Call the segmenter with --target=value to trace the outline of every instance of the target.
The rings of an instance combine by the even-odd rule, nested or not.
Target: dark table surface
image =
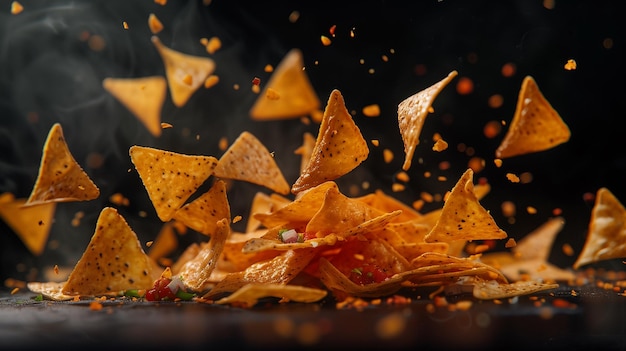
[[[615,291],[591,284],[575,287],[563,285],[553,290],[501,301],[475,300],[468,296],[447,296],[449,306],[461,300],[473,300],[468,310],[437,307],[433,310],[426,307],[433,302],[426,291],[411,291],[404,295],[413,297],[409,304],[388,304],[384,298],[380,305],[371,305],[361,309],[353,308],[340,309],[330,300],[315,304],[279,304],[274,301],[263,301],[252,309],[194,302],[151,303],[117,299],[102,302],[102,310],[90,310],[90,301],[70,302],[36,301],[34,292],[22,291],[15,294],[4,293],[0,299],[0,349],[32,349],[46,347],[58,349],[82,349],[95,347],[118,348],[136,347],[155,349],[219,349],[226,347],[241,349],[391,349],[567,349],[601,349],[622,350],[626,348],[626,297]]]

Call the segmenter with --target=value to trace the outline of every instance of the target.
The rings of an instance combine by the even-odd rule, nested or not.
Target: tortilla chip
[[[249,283],[276,284],[286,284],[296,277],[309,263],[316,254],[316,249],[301,249],[285,251],[270,259],[254,263],[241,272],[230,273],[220,281],[208,292],[202,297],[208,299],[212,299],[225,293],[231,293],[239,289]]]
[[[522,238],[517,242],[516,246],[511,249],[517,259],[526,260],[537,259],[547,261],[549,257],[556,235],[560,232],[565,223],[564,217],[555,217],[550,219],[538,228],[533,231]]]
[[[30,195],[24,206],[44,203],[49,202],[60,202],[87,201],[95,199],[101,194],[99,189],[76,161],[70,151],[66,143],[60,123],[55,123],[50,130],[43,148],[43,153],[36,182]]]
[[[296,154],[301,155],[300,172],[304,172],[313,152],[314,146],[315,148],[316,138],[310,133],[307,132],[303,134],[303,144],[293,152]]]
[[[157,261],[161,258],[165,257],[169,254],[173,252],[178,246],[177,234],[175,233],[174,226],[172,222],[164,223],[160,231],[150,247],[149,246],[148,255],[152,260]]]
[[[257,214],[269,214],[291,203],[289,199],[277,194],[268,195],[262,192],[257,192],[253,198],[250,210],[250,215],[246,227],[246,232],[253,232],[263,225],[255,216]]]
[[[302,53],[299,49],[291,49],[285,56],[276,68],[252,107],[250,111],[251,118],[255,120],[271,120],[295,118],[311,114],[320,108],[321,103],[304,69],[304,64]]]
[[[280,298],[282,302],[298,302],[309,303],[316,302],[324,298],[327,294],[326,290],[293,285],[275,284],[259,284],[251,283],[244,286],[228,296],[215,301],[216,304],[232,304],[241,305],[245,307],[251,307],[258,303],[259,299],[270,297]]]
[[[161,110],[167,94],[167,83],[164,77],[158,76],[150,76],[152,77],[132,78],[105,78],[102,83],[104,88],[132,113],[147,129],[153,136],[158,137],[162,134],[161,117]]]
[[[533,258],[526,260],[514,260],[511,263],[505,264],[498,268],[510,281],[530,280],[547,282],[568,281],[573,281],[576,277],[573,271],[567,269],[563,269],[552,264],[544,259]]]
[[[200,233],[211,236],[217,229],[217,221],[223,218],[231,219],[230,207],[227,196],[226,183],[222,180],[216,180],[209,190],[196,199],[176,211],[173,218],[190,228]]]
[[[129,152],[132,161],[146,189],[159,218],[164,222],[169,221],[190,196],[211,176],[219,160],[212,156],[188,155],[135,145],[130,147]]]
[[[250,132],[244,131],[239,136],[225,152],[220,159],[215,169],[214,173],[218,177],[245,181],[266,187],[280,194],[284,195],[289,193],[289,186],[272,155],[266,147]]]
[[[153,283],[152,274],[152,266],[149,258],[145,253],[135,233],[115,208],[105,207],[101,212],[97,221],[95,231],[88,246],[70,274],[61,292],[68,295],[95,295],[134,289],[150,289]]]
[[[315,145],[305,169],[291,187],[291,192],[295,194],[327,181],[336,179],[350,172],[368,157],[369,151],[367,144],[360,131],[345,106],[343,97],[339,91],[335,89],[331,93],[323,117]]]
[[[252,238],[245,243],[241,248],[241,252],[245,254],[254,253],[265,251],[275,250],[282,251],[293,250],[307,248],[314,248],[322,246],[331,246],[336,244],[338,239],[336,235],[332,234],[327,235],[321,238],[310,239],[302,242],[284,243],[278,239],[278,228],[274,228],[273,230],[267,231],[272,234],[257,238]]]
[[[410,168],[415,149],[419,142],[419,138],[426,118],[431,111],[432,105],[437,96],[450,81],[457,76],[458,71],[452,71],[443,79],[431,86],[403,100],[398,106],[398,122],[404,145],[405,159],[402,169],[406,171]]]
[[[530,76],[525,76],[519,95],[516,110],[509,128],[500,145],[495,152],[496,157],[500,159],[546,150],[568,141],[571,134],[569,128],[558,113],[545,98],[539,89],[534,79]]]
[[[603,187],[597,191],[595,203],[593,207],[586,240],[582,250],[572,268],[577,269],[584,265],[600,261],[626,257],[626,210],[623,205],[608,188]]]
[[[64,294],[62,291],[65,282],[28,282],[27,286],[30,291],[37,294],[41,294],[44,298],[56,301],[65,301],[74,300],[75,296]]]
[[[391,212],[397,210],[401,210],[402,214],[395,219],[396,222],[404,222],[421,217],[421,214],[411,207],[393,197],[385,194],[382,190],[378,189],[372,193],[356,198],[373,207],[385,212]]]
[[[213,59],[206,57],[194,56],[182,53],[171,49],[165,46],[157,36],[152,36],[152,41],[163,61],[171,95],[172,101],[176,107],[180,107],[184,106],[195,92],[203,85],[206,78],[215,71],[215,63]]]
[[[505,284],[494,281],[479,281],[474,284],[473,292],[473,296],[478,299],[484,300],[495,299],[502,299],[511,297],[520,296],[553,289],[558,288],[559,285],[554,283],[545,283],[529,280],[531,281],[521,281]]]
[[[453,242],[459,240],[478,240],[503,239],[507,237],[507,233],[498,227],[493,218],[489,213],[479,202],[474,192],[473,177],[473,170],[469,167],[461,177],[451,191],[445,202],[440,215],[435,225],[425,237],[425,242]]]
[[[15,199],[13,194],[9,193],[4,193],[0,195],[0,216],[21,240],[29,251],[36,256],[40,256],[44,251],[49,235],[50,229],[53,223],[56,206],[56,203],[52,202],[40,204],[36,206],[22,206],[26,203],[26,199]]]
[[[208,280],[217,263],[219,257],[224,247],[224,244],[230,233],[230,218],[221,218],[216,225],[216,231],[212,234],[208,245],[203,246],[196,256],[183,265],[177,274],[188,288],[193,291],[200,292],[206,290]]]

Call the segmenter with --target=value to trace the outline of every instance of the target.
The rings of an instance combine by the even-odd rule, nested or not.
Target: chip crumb
[[[294,9],[289,15],[288,19],[290,23],[294,23],[297,22],[300,16],[300,15],[299,11],[295,11]]]
[[[494,162],[494,165],[498,168],[500,168],[501,167],[503,163],[502,159],[495,158],[493,162]]]
[[[99,311],[103,309],[103,304],[97,301],[91,301],[89,305],[89,309],[93,311]]]
[[[512,173],[507,173],[506,176],[509,181],[513,183],[518,183],[520,182],[520,178],[516,175]]]
[[[53,268],[54,273],[57,275],[59,275],[59,268],[57,264],[55,264]]]
[[[204,82],[204,87],[208,89],[216,85],[219,81],[219,77],[217,75],[213,75],[213,74],[207,77]]]
[[[513,238],[509,238],[505,244],[505,248],[512,248],[516,246],[517,245],[515,239]]]
[[[383,156],[384,162],[388,164],[392,162],[394,158],[394,152],[389,149],[385,148],[383,151]]]
[[[182,79],[182,82],[187,85],[191,86],[193,83],[193,77],[189,74],[185,74]]]
[[[380,106],[377,104],[372,104],[370,105],[364,106],[362,109],[362,113],[367,117],[376,117],[380,116],[381,111],[380,110]]]
[[[150,248],[148,247],[151,247],[153,245],[154,241],[148,241],[145,243],[146,247]]]
[[[577,66],[577,64],[575,60],[573,59],[568,59],[564,67],[567,70],[576,70]]]
[[[372,139],[371,142],[372,145],[376,147],[378,147],[380,143],[378,139]]]
[[[16,287],[11,290],[11,295],[13,295],[17,293],[18,291],[19,293],[20,288]]]
[[[154,0],[154,3],[164,6],[167,4],[167,0]]]
[[[527,206],[526,210],[528,214],[535,214],[537,213],[537,209],[531,206]]]
[[[123,21],[122,25],[125,30],[129,29],[129,26],[127,22],[125,21]]]
[[[326,36],[322,35],[321,36],[321,41],[324,46],[328,46],[331,45],[332,42],[331,39]]]
[[[148,24],[151,32],[153,33],[151,34],[156,34],[160,32],[164,29],[164,27],[162,23],[153,12],[149,16],[148,20]]]
[[[11,13],[12,15],[16,15],[20,13],[24,10],[24,7],[17,1],[13,1],[11,4]]]
[[[432,148],[433,151],[440,152],[446,150],[448,147],[448,143],[442,139],[437,139]]]
[[[573,256],[575,252],[571,245],[568,243],[564,243],[562,246],[562,251],[565,255],[569,256]]]
[[[240,215],[238,215],[234,217],[232,221],[233,224],[238,222],[242,220],[242,216]]]
[[[209,38],[205,46],[207,53],[212,54],[213,54],[219,50],[222,46],[222,42],[219,38],[214,36],[214,37]]]

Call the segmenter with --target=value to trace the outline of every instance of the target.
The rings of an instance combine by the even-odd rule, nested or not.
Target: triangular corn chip
[[[145,187],[159,218],[164,222],[170,221],[175,213],[185,202],[212,174],[218,162],[214,156],[188,155],[141,146],[134,145],[130,147],[129,152],[132,161]]]
[[[13,194],[9,193],[4,193],[0,195],[0,216],[21,240],[29,251],[34,255],[38,256],[42,254],[47,242],[51,226],[53,222],[56,206],[55,202],[45,203],[35,206],[23,206],[27,199],[15,199]]]
[[[283,302],[300,302],[309,303],[319,301],[328,295],[326,290],[319,289],[302,286],[279,284],[263,284],[251,283],[244,286],[228,296],[215,301],[216,304],[234,304],[247,307],[251,307],[258,303],[259,299],[270,297],[280,298]]]
[[[250,209],[250,215],[246,227],[246,233],[252,232],[258,229],[262,224],[260,220],[254,217],[257,214],[269,214],[291,203],[292,201],[280,195],[276,194],[269,195],[262,192],[257,192],[254,197]]]
[[[142,248],[137,236],[122,216],[114,208],[105,207],[101,212],[98,218],[95,231],[86,249],[70,274],[62,292],[69,295],[96,295],[132,289],[150,289],[153,283],[151,261]]]
[[[206,57],[195,56],[182,53],[171,49],[164,45],[157,36],[153,36],[152,41],[163,61],[172,100],[175,106],[180,107],[184,106],[199,87],[203,85],[207,77],[215,71],[215,63],[213,59]]]
[[[319,109],[321,104],[316,92],[313,88],[304,68],[302,53],[299,49],[292,49],[285,56],[273,72],[269,80],[255,102],[250,111],[251,118],[255,120],[270,120],[296,118],[310,114]]]
[[[206,235],[212,235],[217,229],[217,222],[223,218],[231,219],[230,206],[228,201],[225,182],[222,180],[216,180],[209,190],[193,201],[185,205],[176,212],[173,218],[194,230]]]
[[[479,202],[474,192],[473,177],[473,172],[471,168],[468,168],[461,177],[451,191],[443,206],[442,211],[436,223],[429,233],[425,237],[425,242],[451,242],[459,240],[476,240],[503,239],[507,237],[506,232],[499,228],[490,214]]]
[[[534,79],[530,76],[525,76],[519,94],[516,109],[510,126],[495,154],[497,158],[506,158],[546,150],[568,141],[571,133],[569,128],[558,113],[545,98],[539,89]]]
[[[358,199],[373,207],[385,212],[391,212],[397,210],[401,210],[402,214],[395,219],[396,222],[403,222],[415,219],[421,217],[421,214],[411,207],[399,200],[384,193],[381,189],[376,189],[374,192],[360,197]]]
[[[564,217],[554,217],[545,222],[544,224],[519,240],[511,250],[515,255],[517,259],[525,260],[536,259],[547,261],[549,257],[556,235],[560,232],[565,223]]]
[[[623,205],[608,188],[603,187],[597,191],[595,203],[593,207],[586,240],[582,250],[572,268],[577,269],[584,265],[604,260],[620,258],[626,257],[626,210]]]
[[[255,213],[254,217],[262,223],[265,227],[269,228],[288,223],[294,225],[306,225],[321,207],[325,199],[326,193],[329,188],[337,188],[337,184],[332,181],[328,181],[302,192],[299,197],[292,202],[270,213]]]
[[[230,218],[222,218],[216,222],[216,229],[209,241],[208,245],[203,246],[196,256],[182,266],[178,274],[183,281],[185,285],[193,291],[199,292],[206,289],[209,278],[217,263],[219,257],[224,247],[224,243],[230,234]]]
[[[156,137],[160,136],[162,132],[161,121],[161,111],[167,92],[167,83],[164,77],[158,76],[150,76],[152,77],[132,78],[105,78],[102,83],[104,88],[132,113],[147,129],[152,135]]]
[[[75,299],[76,296],[68,295],[63,293],[62,290],[66,282],[28,282],[27,286],[30,291],[34,293],[39,294],[48,299],[55,301],[67,301]]]
[[[156,238],[150,246],[147,254],[152,260],[157,261],[162,258],[173,252],[178,246],[178,241],[176,233],[174,227],[173,222],[164,223]]]
[[[220,159],[214,171],[215,176],[223,178],[245,181],[266,187],[280,194],[284,195],[289,193],[289,185],[269,150],[250,132],[244,131],[239,136],[225,152]]]
[[[415,149],[419,142],[419,138],[426,118],[431,111],[432,105],[436,98],[443,89],[459,73],[456,71],[452,71],[443,79],[431,86],[403,100],[398,106],[398,122],[400,131],[404,145],[405,159],[402,167],[405,171],[410,168]]]
[[[327,181],[334,180],[350,172],[368,157],[369,151],[367,144],[354,120],[346,108],[343,97],[339,90],[334,89],[330,94],[313,151],[305,169],[292,186],[291,192],[295,194]]]
[[[47,137],[44,147],[38,175],[35,185],[28,199],[24,205],[26,206],[48,202],[60,202],[87,201],[95,199],[101,194],[99,189],[75,160],[66,143],[60,123],[55,123],[51,128]]]

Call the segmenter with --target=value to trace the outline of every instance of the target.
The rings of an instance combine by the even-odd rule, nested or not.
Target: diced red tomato
[[[167,286],[173,280],[162,277],[155,281],[153,288],[147,290],[145,296],[146,300],[151,301],[172,300],[172,301],[176,298],[176,294]]]
[[[350,272],[349,278],[355,283],[361,285],[365,285],[375,283],[379,283],[384,281],[391,276],[375,264],[364,264],[363,266],[357,267]]]

